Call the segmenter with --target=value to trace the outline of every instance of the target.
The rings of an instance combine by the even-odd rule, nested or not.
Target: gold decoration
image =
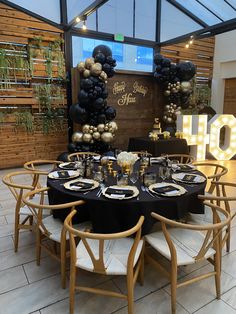
[[[84,62],[80,62],[77,66],[78,69],[80,73],[84,72],[85,68],[85,63]]]
[[[88,133],[84,133],[86,134],[83,134],[83,141],[89,143],[92,139],[92,135]]]
[[[85,71],[84,69],[83,76],[86,78],[90,76],[90,72],[87,68]]]
[[[74,132],[72,135],[72,142],[76,143],[84,141],[83,140],[83,133],[81,132]]]
[[[113,132],[117,131],[118,129],[117,123],[115,121],[111,121],[108,125],[110,127],[111,127]]]
[[[164,139],[169,139],[170,137],[170,132],[166,131],[164,131],[163,134]]]
[[[86,124],[84,126],[83,124],[82,131],[84,133],[88,133],[90,129],[90,125]]]
[[[92,58],[87,58],[85,61],[85,66],[87,69],[91,69],[91,68],[95,62],[94,59],[95,58],[90,57]]]
[[[99,78],[104,81],[106,82],[107,80],[107,75],[103,70],[100,74]]]
[[[106,143],[108,143],[112,141],[113,140],[113,136],[112,133],[108,132],[105,132],[101,134],[101,140]]]
[[[100,124],[96,126],[98,127],[97,128],[98,132],[102,133],[103,132],[104,132],[105,125],[104,124]]]
[[[93,133],[93,137],[95,140],[99,140],[101,135],[100,134],[99,132],[95,132]]]
[[[99,76],[102,72],[102,65],[100,63],[96,63],[92,65],[90,70],[91,74],[95,76]]]

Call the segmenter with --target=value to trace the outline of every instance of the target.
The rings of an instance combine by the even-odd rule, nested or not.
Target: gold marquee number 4
[[[191,153],[195,158],[197,160],[205,160],[206,148],[207,144],[209,144],[209,152],[218,160],[228,160],[232,158],[236,153],[236,118],[232,115],[223,114],[221,115],[217,114],[207,123],[207,115],[179,115],[177,118],[177,129],[183,133],[183,137],[191,147],[190,149]],[[221,130],[224,126],[224,130],[225,128],[224,142],[222,145],[220,142],[220,138]]]

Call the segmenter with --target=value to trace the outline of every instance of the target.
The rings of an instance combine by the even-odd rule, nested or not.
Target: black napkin
[[[59,178],[69,178],[70,176],[68,172],[69,171],[59,171],[61,172],[57,172]]]
[[[72,170],[76,168],[76,166],[74,162],[70,162],[72,163],[69,163],[65,165],[62,166],[62,168],[67,169],[72,169]]]
[[[109,194],[125,195],[126,197],[131,196],[132,196],[134,192],[132,191],[134,190],[125,189],[121,189],[109,188],[106,190],[106,194],[107,194],[111,195]]]
[[[180,169],[181,170],[186,171],[193,170],[191,166],[187,165],[177,165]]]
[[[94,186],[92,185],[94,184],[86,182],[82,182],[78,181],[78,182],[71,183],[70,186],[71,187],[80,187],[82,189],[88,189]]]
[[[186,174],[182,179],[183,181],[190,182],[194,182],[194,180],[196,177],[196,175],[188,174],[190,175]]]
[[[173,186],[169,185],[168,186],[158,187],[157,188],[153,188],[153,192],[154,191],[157,193],[163,194],[174,191],[179,191],[179,189]]]

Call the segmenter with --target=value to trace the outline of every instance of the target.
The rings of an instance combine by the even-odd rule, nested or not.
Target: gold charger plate
[[[64,162],[66,163],[59,164],[59,168],[63,169],[64,170],[75,170],[76,168],[76,162]],[[68,165],[72,164],[74,165],[70,168],[65,167]]]
[[[172,174],[172,179],[174,179],[176,181],[181,182],[187,184],[198,184],[202,183],[206,181],[206,178],[204,176],[189,172],[188,173],[184,172],[178,172],[180,173],[176,173]],[[190,181],[188,180],[184,180],[182,179],[186,176],[193,176],[197,178],[198,179]]]
[[[68,179],[77,177],[81,174],[77,171],[73,170],[62,170],[58,171],[54,171],[48,174],[48,177],[51,179],[62,179],[60,180],[65,179],[63,180]],[[64,172],[67,171],[69,175],[69,176],[64,178],[60,178],[57,173],[60,172]]]
[[[98,187],[99,187],[99,182],[95,181],[95,180],[83,178],[79,178],[79,179],[72,180],[65,183],[64,186],[67,189],[73,191],[82,192],[92,190]],[[88,183],[93,184],[93,186],[89,188],[81,188],[70,186],[72,183],[76,183],[77,182]]]
[[[137,197],[139,194],[139,190],[134,186],[130,186],[124,185],[126,186],[118,185],[113,185],[108,187],[107,186],[104,190],[103,188],[102,194],[106,197],[112,199],[122,200],[126,200]],[[133,195],[125,197],[125,196],[122,198],[118,195],[115,196],[114,194],[112,195],[106,194],[106,190],[109,188],[125,190],[126,188],[127,190],[131,190],[133,191]]]
[[[186,193],[188,191],[185,188],[177,184],[166,182],[162,182],[160,183],[155,183],[149,186],[148,188],[152,193],[166,197],[174,197],[182,195]],[[174,191],[167,193],[159,193],[154,190],[155,188],[159,188],[164,187],[167,186],[172,186],[178,189],[180,191]]]

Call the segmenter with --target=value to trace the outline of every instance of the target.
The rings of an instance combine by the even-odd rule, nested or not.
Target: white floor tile
[[[7,250],[13,249],[13,241],[11,236],[6,236],[8,237],[4,237],[0,238],[0,253]]]
[[[0,294],[28,284],[28,282],[27,280],[23,269],[22,266],[17,266],[19,267],[14,267],[0,272]]]
[[[233,308],[236,310],[236,287],[234,287],[228,291],[221,296],[222,301],[223,300]]]
[[[210,314],[208,313],[220,314],[224,313],[231,314],[236,314],[236,310],[235,310],[224,302],[225,301],[219,300],[215,300],[213,301],[196,312],[193,314]]]

